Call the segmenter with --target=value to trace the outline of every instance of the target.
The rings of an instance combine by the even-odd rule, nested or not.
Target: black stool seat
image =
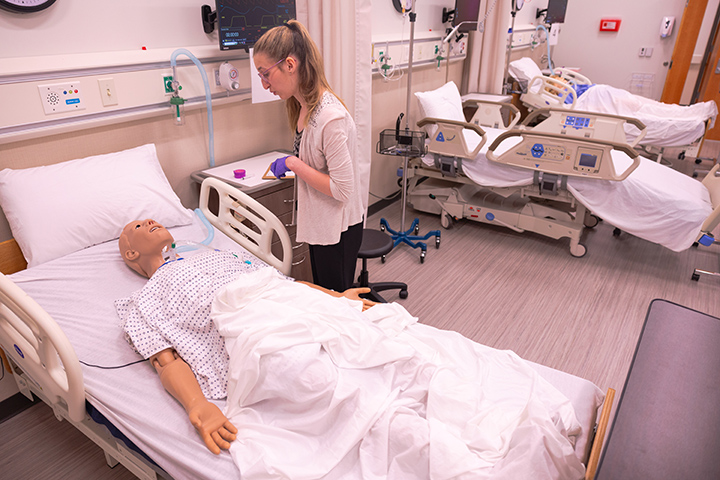
[[[385,299],[377,292],[392,289],[400,289],[399,294],[400,298],[407,298],[407,284],[399,282],[386,282],[370,283],[367,267],[367,259],[383,257],[393,249],[393,239],[388,235],[380,231],[372,229],[363,229],[363,238],[358,257],[362,259],[362,269],[356,287],[365,287],[370,288],[370,293],[363,295],[373,301],[385,303]]]

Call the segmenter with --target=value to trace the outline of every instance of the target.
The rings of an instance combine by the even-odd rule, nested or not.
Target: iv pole
[[[394,242],[393,248],[399,244],[404,243],[414,248],[421,248],[420,260],[422,264],[426,255],[427,245],[421,240],[426,240],[433,236],[436,236],[435,245],[439,249],[440,239],[440,230],[432,230],[423,236],[418,236],[419,228],[419,219],[415,217],[409,229],[405,231],[405,218],[407,202],[406,200],[407,182],[408,158],[410,155],[407,151],[403,156],[403,162],[402,189],[401,200],[402,204],[401,211],[401,227],[400,231],[395,231],[391,229],[385,219],[381,217],[381,230],[390,232]],[[411,136],[409,125],[409,113],[411,105],[412,91],[411,87],[412,83],[413,55],[415,22],[416,18],[415,7],[415,1],[413,1],[409,14],[410,24],[410,33],[408,63],[408,78],[407,87],[405,124],[404,133],[406,137]],[[416,235],[410,235],[411,231]],[[412,144],[412,136],[410,139]]]

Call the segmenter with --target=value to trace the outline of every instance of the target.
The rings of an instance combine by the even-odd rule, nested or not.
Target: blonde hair
[[[298,60],[299,89],[308,106],[308,119],[322,99],[322,93],[326,90],[334,95],[345,105],[339,97],[330,87],[325,76],[323,60],[318,48],[303,25],[296,20],[289,20],[287,24],[275,27],[267,31],[254,45],[254,54],[260,53],[268,57],[271,61],[276,62],[291,56]],[[294,96],[285,101],[291,132],[296,130],[301,108],[300,104]]]

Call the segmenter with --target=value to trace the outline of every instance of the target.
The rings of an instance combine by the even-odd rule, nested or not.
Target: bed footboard
[[[592,480],[595,475],[600,457],[612,408],[615,394],[615,389],[609,388],[605,398],[598,422],[596,432],[587,465],[585,480]]]
[[[200,209],[206,217],[213,225],[250,252],[276,268],[286,275],[290,275],[290,271],[292,267],[292,248],[290,238],[283,224],[271,211],[243,192],[213,177],[209,177],[202,182],[200,194]],[[208,205],[211,192],[215,192],[218,197],[218,214],[211,212]],[[273,251],[273,244],[277,239],[282,249],[281,256],[276,255]]]
[[[82,371],[75,352],[66,336],[54,320],[27,294],[4,275],[0,273],[0,346],[15,364],[20,367],[44,394],[58,418],[66,417],[75,422],[81,421],[85,416],[85,396]],[[18,385],[25,395],[29,395],[28,385]]]

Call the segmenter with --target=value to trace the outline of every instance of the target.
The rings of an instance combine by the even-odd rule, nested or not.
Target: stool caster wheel
[[[425,258],[426,254],[426,252],[427,251],[423,250],[420,255],[420,263],[424,263]]]
[[[402,299],[406,299],[408,296],[408,291],[403,289],[399,291],[399,297]]]
[[[418,235],[420,230],[419,224],[417,224],[414,229],[414,235]]]
[[[621,230],[619,228],[615,228],[613,231],[613,236],[617,237],[621,234]]]
[[[386,261],[386,255],[382,255],[381,258],[381,263],[383,263],[383,265]]]
[[[441,240],[440,237],[436,237],[435,241],[435,245],[436,249],[439,249]]]
[[[699,281],[700,276],[699,274],[694,272],[691,277],[691,280],[696,281],[696,282]]]
[[[384,224],[382,222],[379,227],[380,231],[384,232],[386,229]]]

